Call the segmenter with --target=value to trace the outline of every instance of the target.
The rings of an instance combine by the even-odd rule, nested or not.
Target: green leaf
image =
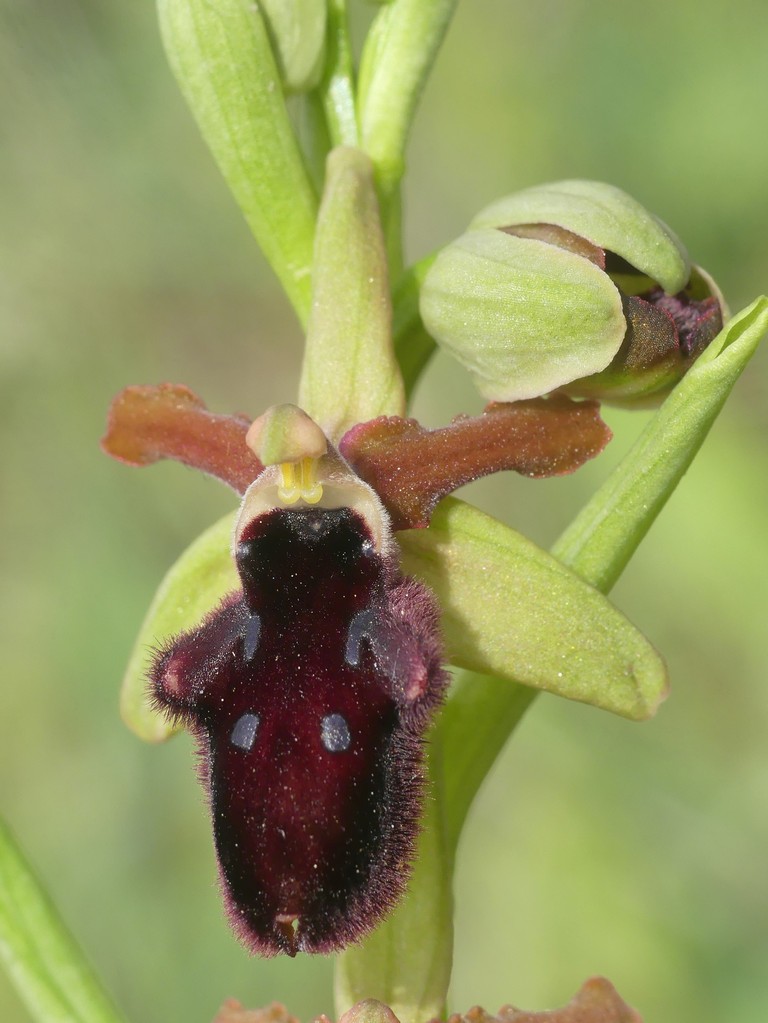
[[[168,59],[205,139],[265,255],[277,275],[303,324],[309,314],[314,228],[318,204],[286,109],[280,78],[259,6],[246,0],[159,0],[159,15]]]
[[[434,262],[437,253],[432,253],[407,269],[399,279],[393,295],[393,331],[395,351],[403,378],[407,397],[410,398],[420,377],[436,348],[435,342],[427,332],[422,321],[419,309],[420,292],[426,274]]]
[[[213,610],[225,595],[241,587],[230,551],[235,516],[230,513],[211,526],[188,547],[168,572],[159,586],[143,622],[125,673],[121,694],[120,709],[124,721],[133,732],[146,741],[157,742],[165,740],[176,730],[152,706],[148,698],[147,671],[154,651],[165,641],[199,624],[208,613]]]
[[[0,821],[0,956],[31,1016],[40,1023],[120,1023],[121,1018],[62,922],[47,895],[32,873],[4,823]]]
[[[449,662],[485,674],[491,674],[596,706],[639,721],[652,715],[668,691],[664,662],[645,638],[603,595],[525,537],[469,505],[451,498],[440,503],[428,529],[399,532],[404,570],[424,580],[437,595],[443,610],[443,628]]]
[[[361,150],[341,146],[329,154],[325,189],[318,222],[313,275],[312,305],[298,402],[332,440],[338,440],[349,427],[380,415],[402,415],[404,411],[404,390],[392,344],[391,321],[392,315],[386,257],[370,160]]]
[[[768,298],[761,297],[733,318],[713,341],[666,400],[631,450],[558,541],[553,552],[584,578],[606,592],[610,589],[691,463],[735,383],[768,328]]]

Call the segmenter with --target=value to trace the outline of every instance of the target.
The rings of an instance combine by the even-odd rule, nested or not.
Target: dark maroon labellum
[[[364,518],[350,508],[278,507],[257,516],[241,531],[235,557],[244,590],[231,595],[200,627],[179,637],[157,656],[151,675],[156,701],[166,712],[183,720],[198,738],[204,782],[209,792],[222,885],[230,918],[239,937],[257,953],[331,952],[363,936],[397,900],[407,879],[420,813],[424,732],[444,689],[434,600],[422,585],[399,574],[392,555],[378,551]]]

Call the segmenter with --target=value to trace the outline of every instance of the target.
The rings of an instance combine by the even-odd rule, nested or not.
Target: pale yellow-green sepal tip
[[[280,404],[268,409],[251,424],[246,436],[247,445],[265,466],[287,463],[298,463],[305,459],[317,459],[326,454],[328,446],[327,438],[320,427],[300,408],[291,404]]]

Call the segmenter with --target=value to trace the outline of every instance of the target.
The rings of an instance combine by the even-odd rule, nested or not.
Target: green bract
[[[159,0],[158,7],[163,38],[169,61],[202,134],[261,248],[280,280],[302,323],[309,312],[311,267],[317,202],[287,110],[280,76],[260,6],[247,0]]]
[[[383,415],[402,415],[405,410],[404,386],[394,353],[391,334],[392,312],[386,254],[370,158],[359,149],[339,146],[328,156],[325,187],[318,219],[312,285],[312,303],[299,391],[299,405],[319,424],[330,439],[336,441],[354,424]]]

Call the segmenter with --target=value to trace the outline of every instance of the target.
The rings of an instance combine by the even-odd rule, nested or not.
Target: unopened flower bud
[[[421,299],[421,313],[429,333],[472,373],[482,394],[497,401],[515,401],[561,389],[575,396],[587,395],[622,404],[643,404],[655,401],[678,380],[722,326],[723,304],[717,288],[704,272],[691,267],[682,244],[665,225],[619,189],[596,182],[568,181],[529,189],[494,203],[475,218],[468,232],[441,251],[425,279]]]
[[[273,47],[285,90],[290,93],[300,93],[309,91],[319,83],[324,64],[327,5],[325,0],[261,0],[260,6],[267,22]]]

